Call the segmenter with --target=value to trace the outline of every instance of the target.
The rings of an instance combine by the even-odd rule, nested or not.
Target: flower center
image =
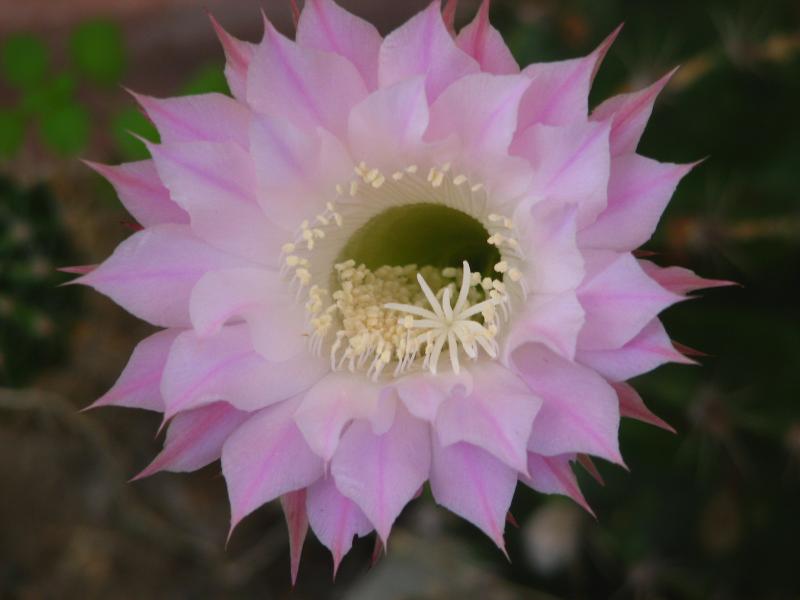
[[[363,371],[371,379],[422,369],[436,373],[445,353],[454,372],[460,372],[460,353],[475,361],[482,352],[493,359],[498,353],[497,337],[508,314],[514,293],[522,291],[521,258],[510,219],[488,212],[488,198],[481,185],[471,185],[463,175],[450,175],[447,168],[431,169],[425,178],[414,165],[389,177],[362,164],[356,168],[357,179],[337,188],[339,195],[313,223],[303,222],[294,242],[284,245],[285,272],[301,298],[305,297],[312,351],[320,353],[327,348],[333,370]]]

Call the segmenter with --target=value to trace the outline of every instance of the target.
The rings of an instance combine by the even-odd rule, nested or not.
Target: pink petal
[[[581,491],[575,475],[569,463],[576,457],[572,454],[568,454],[556,456],[544,456],[531,452],[528,456],[528,477],[523,476],[519,479],[533,489],[541,493],[565,495],[573,499],[576,503],[594,517],[594,514],[584,497]]]
[[[702,289],[721,287],[736,285],[736,283],[724,280],[706,279],[699,276],[688,269],[676,266],[666,267],[661,267],[647,260],[639,260],[639,264],[647,275],[653,279],[660,285],[673,293],[683,295]]]
[[[226,57],[225,75],[230,89],[234,97],[240,101],[245,101],[248,69],[256,47],[255,45],[238,39],[226,32],[212,15],[209,15],[211,21],[217,35],[223,47]]]
[[[291,563],[291,574],[292,586],[296,584],[302,550],[308,529],[308,517],[306,508],[307,494],[306,489],[302,489],[282,495],[280,499],[287,525],[289,536]]]
[[[580,362],[594,369],[611,381],[623,381],[650,371],[669,362],[674,362],[684,364],[696,364],[675,349],[662,325],[658,319],[653,319],[638,335],[621,348],[615,350],[595,351],[585,351],[579,350],[575,357]]]
[[[182,330],[176,329],[168,329],[156,333],[144,339],[137,345],[124,369],[112,388],[88,408],[94,408],[104,406],[119,406],[163,412],[164,406],[160,390],[160,385],[165,364],[174,340]]]
[[[256,174],[262,192],[259,197],[262,208],[271,220],[292,231],[297,229],[301,221],[322,211],[326,200],[330,197],[336,185],[352,176],[353,163],[339,141],[324,130],[313,131],[300,129],[284,119],[258,114],[252,121],[250,133],[250,152],[254,163],[258,166]]]
[[[308,489],[307,506],[309,521],[317,537],[332,553],[334,564],[334,577],[343,557],[348,553],[352,546],[354,536],[362,537],[368,534],[372,529],[371,523],[355,503],[340,493],[336,487],[333,477],[320,478],[315,484]]]
[[[520,132],[537,123],[552,125],[563,125],[583,121],[588,115],[588,98],[591,85],[598,68],[621,28],[619,27],[606,38],[594,52],[583,58],[556,62],[532,64],[525,68],[523,73],[532,79],[532,84],[521,103],[519,120]]]
[[[655,99],[677,70],[677,67],[647,88],[633,93],[619,95],[608,99],[595,108],[591,116],[592,121],[604,121],[611,120],[612,124],[610,138],[612,156],[634,153],[652,112]]]
[[[373,25],[343,9],[331,0],[308,0],[304,5],[297,28],[296,41],[301,46],[334,53],[346,58],[356,67],[368,89],[373,90],[377,87],[378,69],[378,55],[382,41],[382,37]]]
[[[222,448],[222,469],[226,480],[231,507],[231,531],[246,516],[264,504],[284,494],[307,487],[323,475],[323,463],[308,447],[294,422],[292,415],[296,407],[296,401],[286,401],[262,410],[252,416],[229,437]]]
[[[616,394],[609,384],[592,370],[558,356],[541,345],[530,344],[519,349],[512,355],[513,363],[533,393],[542,398],[543,404],[534,422],[527,450],[547,456],[576,453],[586,453],[622,464],[617,437],[620,418]]]
[[[185,472],[198,470],[220,458],[223,445],[230,434],[249,417],[248,413],[236,409],[225,402],[218,402],[210,405],[180,413],[170,422],[163,450],[159,454],[145,469],[133,479],[137,480],[149,476],[161,471]]]
[[[402,168],[409,164],[414,164],[414,159],[423,143],[422,138],[429,125],[429,111],[422,76],[413,78],[381,89],[373,93],[352,110],[349,120],[349,135],[350,145],[356,162],[363,160],[370,166],[386,170]]]
[[[637,335],[658,313],[682,298],[666,290],[646,275],[632,255],[597,251],[585,254],[587,270],[586,278],[578,290],[578,298],[585,311],[586,320],[579,337],[579,347],[583,350],[598,350],[620,348]]]
[[[134,96],[159,131],[161,142],[167,144],[174,143],[200,141],[236,142],[244,148],[247,148],[250,113],[246,105],[220,93],[213,93],[165,98],[159,98],[133,93]]]
[[[473,387],[472,377],[468,369],[462,369],[460,373],[456,374],[450,371],[434,375],[426,371],[405,376],[397,380],[394,386],[400,399],[411,414],[420,419],[433,423],[435,419],[441,404],[454,393],[469,395]]]
[[[358,505],[373,525],[385,544],[394,522],[407,503],[414,498],[416,493],[428,478],[431,464],[430,431],[428,424],[411,416],[402,407],[397,413],[391,428],[381,435],[376,435],[366,421],[355,422],[344,433],[331,463],[331,472],[339,491]]]
[[[152,146],[151,151],[159,173],[174,200],[190,214],[192,229],[203,239],[213,246],[263,265],[278,266],[281,246],[290,235],[289,231],[278,227],[269,221],[258,204],[255,168],[251,158],[245,150],[231,142],[195,142],[169,145]]]
[[[526,204],[521,205],[519,209],[514,215],[514,222],[519,234],[518,238],[522,252],[525,257],[524,280],[529,294],[555,294],[575,290],[584,277],[584,260],[576,242],[576,225],[579,211],[575,205],[562,206],[556,203],[542,202],[528,209]]]
[[[428,98],[431,103],[453,82],[468,74],[478,72],[480,68],[476,62],[457,47],[443,21],[439,2],[435,1],[385,38],[381,46],[379,56],[379,87],[386,87],[419,75],[425,75]]]
[[[574,292],[569,291],[558,294],[534,294],[527,299],[524,305],[514,314],[504,346],[504,356],[508,356],[518,347],[531,342],[543,344],[559,355],[572,360],[575,355],[579,333],[584,323],[584,312]]]
[[[517,473],[485,451],[468,443],[459,443],[444,447],[438,444],[434,438],[432,471],[430,480],[431,490],[436,502],[477,526],[493,540],[505,554],[503,535],[506,518],[516,485]]]
[[[675,433],[675,429],[647,408],[638,392],[629,384],[622,382],[612,384],[618,395],[620,407],[620,412],[622,416],[635,419],[642,422],[650,424],[670,432]]]
[[[114,166],[85,161],[86,164],[104,177],[111,183],[128,212],[143,226],[147,227],[164,223],[174,223],[183,224],[189,222],[189,216],[185,211],[172,201],[167,190],[161,182],[152,160],[138,161]]]
[[[445,447],[458,442],[466,442],[486,450],[515,470],[525,472],[527,463],[526,448],[534,420],[541,406],[541,400],[532,394],[524,382],[504,367],[492,362],[470,365],[469,369],[473,377],[474,385],[471,395],[455,394],[443,402],[436,417],[435,428],[440,444]]]
[[[431,140],[442,140],[451,135],[457,136],[461,143],[462,151],[469,154],[494,154],[505,155],[516,130],[519,101],[531,82],[526,77],[519,75],[492,75],[485,72],[462,77],[447,88],[431,106],[430,126],[425,138]]]
[[[583,228],[592,223],[606,207],[610,162],[608,135],[610,128],[609,123],[579,123],[556,127],[541,124],[530,127],[517,136],[512,146],[512,153],[525,158],[533,169],[532,195],[562,205],[575,204],[578,208],[578,229]]]
[[[265,37],[257,48],[248,73],[247,100],[254,110],[276,118],[287,119],[299,127],[314,129],[321,126],[341,137],[345,134],[348,115],[351,109],[368,94],[360,75],[351,62],[339,55],[300,46],[280,34],[269,22],[265,22]]]
[[[202,277],[193,289],[190,301],[190,313],[193,326],[201,338],[216,335],[225,323],[237,318],[244,319],[248,324],[254,349],[270,362],[281,362],[305,352],[308,345],[308,337],[304,310],[290,293],[287,285],[276,271],[252,268],[239,268],[211,272]]]
[[[394,418],[395,401],[393,396],[384,392],[380,386],[363,377],[354,377],[350,372],[333,372],[324,377],[307,392],[295,416],[298,425],[312,450],[327,462],[333,457],[345,426],[355,419],[368,419],[372,422],[374,433],[382,433],[388,430]]]
[[[322,376],[326,369],[325,361],[303,353],[283,362],[267,362],[252,347],[246,325],[235,325],[224,328],[214,337],[201,339],[192,331],[186,332],[177,338],[172,348],[165,368],[161,387],[165,404],[165,419],[184,410],[223,400],[242,410],[253,411],[286,399],[309,388]]]
[[[460,31],[455,41],[459,48],[478,62],[482,71],[497,74],[514,74],[519,73],[519,68],[510,51],[503,40],[502,35],[489,23],[489,16],[490,0],[484,0],[474,20]]]
[[[582,247],[610,249],[629,251],[638,247],[650,239],[665,208],[680,181],[697,163],[685,165],[662,163],[634,154],[616,157],[612,160],[608,191],[608,206],[598,217],[596,221],[580,232],[579,240]]]
[[[73,282],[90,286],[109,297],[134,315],[155,325],[165,327],[188,327],[190,323],[188,310],[190,293],[195,283],[207,272],[216,269],[241,266],[242,260],[212,248],[196,237],[186,225],[162,224],[137,232],[122,242],[108,259],[91,272]]]

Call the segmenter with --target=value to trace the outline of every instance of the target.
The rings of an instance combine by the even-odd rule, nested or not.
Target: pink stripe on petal
[[[307,495],[306,488],[282,495],[280,500],[286,521],[289,534],[290,550],[290,565],[292,586],[296,585],[302,551],[309,525],[306,507],[306,499]]]
[[[376,28],[368,22],[350,13],[331,0],[308,0],[305,4],[298,23],[296,38],[298,45],[335,53],[349,60],[359,71],[368,89],[373,90],[377,87],[378,55],[382,39]]]
[[[620,407],[621,416],[635,419],[642,422],[647,423],[675,434],[676,430],[662,419],[650,411],[645,405],[641,397],[635,389],[629,384],[622,382],[618,382],[612,384],[618,395]]]
[[[207,406],[178,414],[170,423],[164,447],[157,457],[140,473],[131,480],[138,480],[152,475],[160,471],[184,472],[197,470],[220,458],[223,444],[231,433],[248,418],[248,413],[237,410],[224,402],[219,402]]]
[[[503,534],[506,517],[516,485],[517,475],[515,471],[508,467],[488,453],[470,444],[462,442],[443,447],[434,440],[433,449],[433,462],[430,482],[434,499],[438,503],[474,524],[490,537],[505,555]]]
[[[246,98],[247,74],[255,49],[255,45],[238,39],[232,36],[222,28],[218,21],[209,12],[209,17],[213,27],[223,47],[227,60],[225,68],[225,75],[229,86],[232,93],[237,100],[244,102]]]
[[[262,505],[284,494],[307,487],[323,475],[323,462],[311,452],[294,423],[292,415],[296,405],[296,401],[286,401],[258,412],[251,417],[228,438],[222,449],[222,468],[227,484],[231,507],[231,532],[243,518]]]
[[[188,214],[173,201],[160,179],[152,160],[126,163],[117,166],[107,165],[86,161],[84,163],[107,179],[115,189],[121,202],[132,216],[145,227],[166,223],[189,223]]]
[[[320,542],[330,550],[333,556],[333,571],[335,576],[342,559],[351,550],[354,536],[363,537],[373,529],[369,521],[356,504],[339,492],[332,477],[318,479],[307,491],[307,509],[310,524]]]
[[[456,40],[458,47],[471,56],[480,64],[482,71],[497,74],[514,74],[519,73],[519,67],[505,43],[500,33],[491,25],[489,18],[490,0],[483,0],[476,16],[473,21],[461,30]]]
[[[569,461],[574,460],[574,455],[569,454],[557,456],[544,456],[531,452],[528,456],[528,463],[529,477],[521,477],[520,480],[533,489],[546,494],[558,494],[570,497],[581,507],[594,517],[595,515],[582,493]]]
[[[164,411],[164,405],[159,388],[164,368],[171,346],[181,330],[177,329],[168,329],[154,334],[143,340],[137,345],[122,373],[112,388],[88,408],[94,408],[104,406],[120,406],[158,411]]]

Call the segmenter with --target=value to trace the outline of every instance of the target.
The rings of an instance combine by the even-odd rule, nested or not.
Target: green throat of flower
[[[497,337],[502,321],[508,317],[510,298],[505,281],[521,287],[517,244],[510,219],[486,212],[486,195],[481,185],[470,185],[463,175],[451,176],[446,169],[430,169],[426,182],[413,166],[388,177],[361,164],[356,170],[357,178],[350,182],[347,195],[339,185],[339,197],[311,222],[302,223],[295,241],[284,245],[285,272],[306,304],[312,351],[319,354],[328,348],[332,368],[363,372],[373,379],[423,369],[436,374],[443,353],[449,355],[451,369],[457,373],[460,369],[460,352],[476,361],[482,353],[494,359],[499,352]]]

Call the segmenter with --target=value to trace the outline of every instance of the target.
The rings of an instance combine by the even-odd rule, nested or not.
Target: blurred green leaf
[[[27,116],[33,114],[40,115],[62,108],[66,105],[71,104],[76,85],[74,77],[67,73],[63,73],[26,92],[22,99],[22,109]]]
[[[54,151],[65,156],[73,155],[81,151],[87,143],[90,129],[90,118],[88,113],[83,107],[73,104],[69,104],[41,114],[40,127],[42,136],[46,144]]]
[[[0,157],[5,158],[9,158],[15,155],[24,139],[25,125],[23,118],[14,111],[4,110],[0,110]]]
[[[8,37],[2,45],[2,73],[10,84],[23,88],[28,88],[36,84],[44,78],[48,64],[47,51],[43,43],[33,35],[25,34],[16,34]]]
[[[97,83],[109,85],[118,82],[124,69],[124,52],[121,32],[118,26],[114,23],[103,21],[94,21],[80,25],[73,34],[70,43],[72,58],[77,69],[83,74]]]
[[[128,160],[135,160],[147,158],[149,154],[144,144],[131,134],[136,134],[151,141],[158,141],[159,137],[155,128],[149,120],[136,108],[129,108],[120,113],[113,119],[112,126],[114,138],[124,158]]]
[[[209,65],[198,70],[191,79],[185,85],[181,92],[186,95],[216,92],[228,94],[229,90],[224,73],[224,68],[220,65]]]

